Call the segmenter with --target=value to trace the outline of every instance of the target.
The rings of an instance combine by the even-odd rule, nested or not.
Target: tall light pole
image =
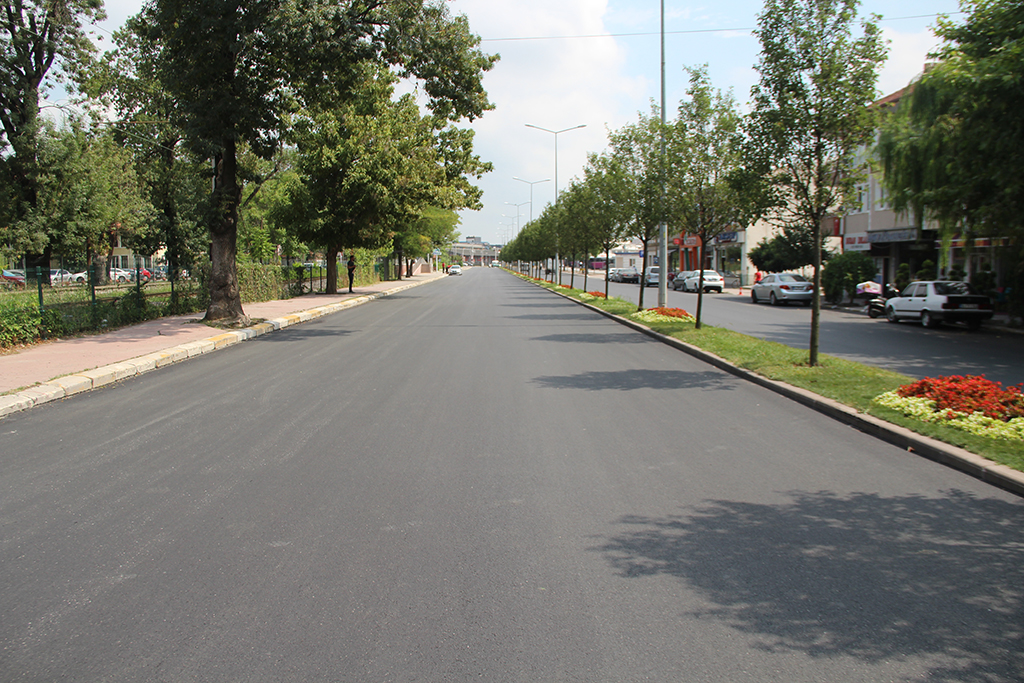
[[[545,182],[549,182],[551,179],[546,179],[535,181],[528,181],[517,177],[513,177],[513,179],[522,182],[526,183],[530,185],[530,204],[531,208],[530,213],[530,222],[534,221],[533,220],[533,215],[532,211],[533,203],[532,199],[533,185]]]
[[[586,127],[586,123],[557,131],[544,128],[531,124],[524,124],[528,127],[553,134],[555,142],[554,147],[554,173],[555,195],[555,205],[557,205],[559,191],[557,178],[558,164],[558,151],[557,138],[559,134],[570,131]],[[555,258],[559,284],[561,279],[561,273],[560,260],[558,252],[558,246],[556,243],[556,253]]]
[[[531,210],[532,208],[532,202],[525,202],[517,204],[508,202],[504,202],[504,204],[514,206],[517,208],[516,220],[515,225],[516,229],[516,233],[518,236],[519,229],[519,225],[520,207],[529,203],[531,204]]]
[[[665,129],[666,124],[665,29],[665,21],[664,0],[661,0],[661,128],[660,132],[661,172],[661,218],[658,244],[659,266],[658,305],[663,308],[667,305],[667,275],[668,271],[667,254],[667,227],[665,211],[667,203],[666,184],[666,177],[667,173]],[[699,267],[703,269],[703,263]]]

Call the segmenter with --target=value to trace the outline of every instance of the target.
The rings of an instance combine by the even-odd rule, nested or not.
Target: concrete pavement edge
[[[963,449],[923,435],[860,412],[848,406],[801,388],[764,377],[735,365],[709,352],[672,337],[659,333],[640,323],[611,313],[556,291],[538,286],[675,348],[724,371],[775,392],[840,422],[911,453],[929,459],[965,473],[1016,495],[1024,497],[1024,473],[992,461]]]
[[[444,278],[439,276],[338,302],[315,307],[262,322],[243,329],[218,332],[205,339],[189,342],[116,363],[56,378],[20,391],[0,396],[0,420],[7,415],[98,388],[117,381],[134,377],[165,366],[229,347],[244,341],[303,322],[313,320]]]

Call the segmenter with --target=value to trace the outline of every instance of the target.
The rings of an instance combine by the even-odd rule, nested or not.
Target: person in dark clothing
[[[356,268],[356,263],[353,252],[350,257],[347,263],[347,269],[349,285],[349,293],[353,293],[353,286],[354,276]]]

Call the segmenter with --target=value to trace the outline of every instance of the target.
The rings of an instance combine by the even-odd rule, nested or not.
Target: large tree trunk
[[[242,309],[236,266],[238,210],[241,199],[241,187],[237,181],[237,164],[235,140],[225,140],[224,150],[216,156],[215,181],[213,196],[214,213],[210,225],[211,247],[210,301],[205,319],[240,326],[249,325],[249,319]]]
[[[338,274],[338,258],[339,248],[336,246],[329,246],[326,251],[327,273],[326,294],[338,294],[337,284]]]

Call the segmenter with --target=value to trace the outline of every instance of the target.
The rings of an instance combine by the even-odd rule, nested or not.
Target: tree
[[[856,296],[856,289],[858,284],[870,280],[876,276],[877,268],[873,259],[865,252],[854,252],[845,253],[832,257],[825,266],[822,273],[822,280],[825,296],[831,303],[840,304],[847,295],[852,301]]]
[[[1024,4],[999,0],[965,0],[960,4],[969,16],[959,25],[940,17],[935,33],[946,42],[935,56],[939,59],[910,89],[883,125],[877,148],[884,170],[884,181],[894,210],[913,211],[918,220],[937,220],[942,238],[1012,237],[1019,254],[1006,280],[1011,289],[1011,304],[1020,314],[1024,309],[1024,244],[1024,179],[1018,170],[1024,165],[1024,97],[1019,78],[1024,71]]]
[[[823,235],[815,245],[814,235],[801,226],[787,225],[781,231],[770,238],[764,238],[753,248],[748,251],[748,259],[760,270],[771,273],[775,273],[800,269],[813,263],[817,253],[824,262],[832,256],[826,249],[825,241],[827,238]]]
[[[144,11],[152,40],[160,47],[162,84],[178,99],[175,115],[193,149],[214,162],[214,186],[209,224],[212,263],[208,319],[244,322],[235,267],[238,213],[242,190],[237,157],[240,142],[261,158],[270,158],[285,137],[288,117],[300,108],[313,109],[318,103],[344,101],[353,82],[357,64],[370,61],[393,67],[401,75],[421,80],[429,109],[441,120],[474,119],[490,107],[482,87],[482,75],[497,60],[475,49],[480,40],[470,33],[464,17],[451,18],[443,1],[399,0],[385,3],[340,3],[327,0],[272,0],[248,4],[237,0],[154,0]]]
[[[140,16],[129,18],[123,29],[114,34],[115,47],[93,71],[84,88],[89,97],[117,113],[119,120],[109,123],[116,139],[134,155],[136,173],[148,191],[150,201],[156,210],[151,228],[134,244],[142,254],[153,254],[162,246],[166,249],[170,279],[176,279],[182,270],[193,268],[196,256],[208,251],[207,233],[203,228],[203,220],[209,209],[207,201],[209,181],[207,165],[184,147],[184,132],[171,121],[175,108],[175,100],[159,81],[159,49],[147,36],[148,28]]]
[[[703,277],[707,243],[721,233],[747,223],[749,210],[746,198],[731,178],[742,166],[739,126],[741,118],[731,94],[712,91],[706,67],[688,70],[690,75],[689,99],[680,103],[676,120],[670,124],[667,132],[668,200],[669,222],[684,232],[700,238],[698,302],[696,313],[696,328],[700,330],[703,295]]]
[[[643,245],[643,253],[638,310],[642,310],[645,290],[644,278],[649,252],[660,224],[665,214],[662,196],[662,182],[664,175],[660,145],[661,122],[658,108],[652,105],[651,115],[647,116],[640,114],[637,121],[611,133],[609,144],[611,154],[622,173],[622,193],[623,209],[629,217],[625,224],[629,234],[639,239]]]
[[[876,111],[869,107],[877,95],[875,86],[879,65],[885,60],[885,47],[875,17],[861,24],[862,35],[855,37],[851,28],[856,16],[858,0],[767,0],[756,31],[763,49],[757,67],[761,81],[752,88],[753,107],[748,119],[749,157],[751,165],[766,178],[772,200],[766,217],[778,226],[807,231],[813,244],[821,244],[824,219],[851,204],[854,188],[863,173],[855,165],[855,152],[870,141],[876,128]],[[814,293],[811,324],[809,365],[818,365],[821,270],[821,249],[813,249]]]
[[[0,124],[3,128],[3,139],[0,143],[0,151],[9,146],[12,154],[4,160],[4,184],[8,186],[10,221],[0,236],[9,249],[25,249],[38,256],[28,265],[41,265],[49,278],[49,261],[48,236],[35,234],[20,221],[36,209],[39,188],[38,147],[40,99],[53,83],[73,84],[81,80],[91,63],[94,49],[82,25],[104,19],[101,0],[5,0],[0,16]]]
[[[625,226],[628,221],[628,215],[625,211],[627,186],[622,167],[615,158],[607,154],[598,155],[591,154],[585,169],[585,182],[592,192],[592,219],[587,226],[588,234],[608,257],[605,261],[605,299],[609,293],[609,274],[612,248],[618,244],[625,235]]]
[[[918,216],[937,219],[945,231],[995,236],[1024,235],[1024,180],[1019,171],[1024,162],[1024,93],[1019,82],[1024,68],[1024,4],[1002,0],[963,0],[962,5],[969,15],[960,26],[940,17],[935,32],[945,43],[935,56],[939,59],[912,87],[893,115],[887,118],[878,147],[883,163],[890,201],[896,210],[913,209]]]
[[[97,134],[86,129],[79,121],[71,120],[63,130],[57,130],[50,124],[44,125],[37,140],[37,202],[35,207],[24,215],[23,221],[30,233],[51,236],[49,244],[64,255],[80,255],[96,266],[96,275],[102,281],[106,279],[108,259],[118,240],[128,244],[141,238],[149,228],[152,210],[136,177],[131,154],[117,145],[109,131]]]
[[[392,101],[395,76],[386,69],[365,61],[359,68],[363,76],[346,103],[322,110],[303,112],[296,125],[295,139],[298,147],[298,168],[302,183],[295,193],[296,209],[293,225],[298,236],[327,250],[329,293],[336,288],[336,255],[343,248],[379,248],[392,244],[400,260],[405,247],[419,248],[416,240],[400,238],[421,216],[426,207],[461,208],[476,195],[468,198],[457,174],[451,183],[432,116],[422,116],[411,94]]]

